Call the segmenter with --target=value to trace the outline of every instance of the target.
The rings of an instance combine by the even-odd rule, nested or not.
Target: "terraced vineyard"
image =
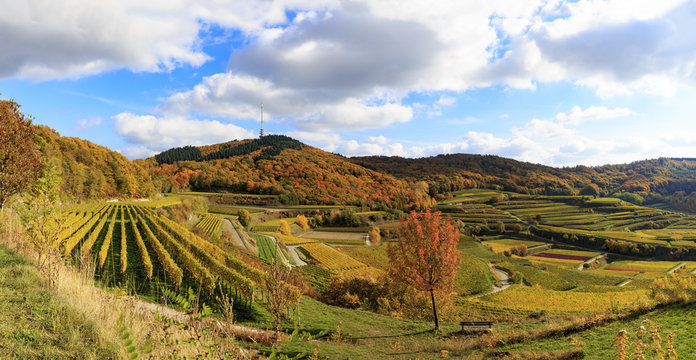
[[[498,253],[502,253],[516,247],[523,245],[527,247],[528,249],[537,247],[547,244],[543,242],[527,240],[511,239],[503,238],[505,239],[495,239],[487,240],[482,242],[483,245],[489,247],[493,252]]]
[[[501,196],[501,193],[497,191],[485,189],[470,189],[461,191],[452,193],[452,198],[441,202],[441,204],[455,204],[478,203],[483,203],[490,200],[491,198]]]
[[[652,208],[643,207],[623,202],[608,201],[604,202],[597,199],[587,202],[585,206],[572,205],[550,199],[527,199],[521,200],[507,201],[496,205],[497,208],[507,211],[523,219],[536,220],[541,224],[552,226],[560,226],[575,229],[581,229],[593,231],[633,230],[656,224],[666,225],[675,224],[684,219],[680,215]]]
[[[460,221],[466,224],[492,226],[501,221],[506,226],[522,222],[518,218],[505,211],[487,204],[470,203],[454,206],[450,206],[438,207],[446,215],[451,217],[455,220]]]
[[[382,271],[373,267],[367,265],[345,254],[340,252],[325,244],[316,242],[317,243],[307,243],[300,246],[305,255],[317,261],[329,270],[342,274],[343,276],[350,277],[361,275],[378,276],[382,274]]]

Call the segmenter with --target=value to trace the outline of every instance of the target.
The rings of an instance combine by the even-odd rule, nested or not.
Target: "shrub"
[[[249,226],[251,222],[251,216],[249,212],[245,209],[241,209],[238,213],[238,219],[242,226],[246,227],[245,228]]]
[[[280,223],[280,230],[281,234],[286,235],[292,235],[292,232],[290,227],[286,220],[280,220],[279,225]]]

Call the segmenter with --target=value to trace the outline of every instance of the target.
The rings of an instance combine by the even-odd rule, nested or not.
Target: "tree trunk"
[[[434,293],[434,292],[432,289],[430,290],[432,303],[433,309],[434,318],[435,324],[435,330],[440,330],[439,324],[439,320],[436,308]]]

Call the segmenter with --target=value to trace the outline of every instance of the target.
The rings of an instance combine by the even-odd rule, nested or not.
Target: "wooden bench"
[[[473,333],[490,332],[493,325],[493,321],[461,321],[460,324],[462,333]]]

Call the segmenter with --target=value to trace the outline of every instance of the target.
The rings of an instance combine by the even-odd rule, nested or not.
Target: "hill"
[[[272,135],[257,139],[236,141],[201,147],[186,147],[170,149],[154,157],[135,161],[150,172],[156,188],[166,192],[184,189],[205,190],[221,190],[254,194],[277,195],[283,204],[335,204],[404,209],[419,205],[418,196],[407,182],[363,167],[350,162],[346,158],[317,149],[285,136]]]
[[[62,179],[62,187],[63,193],[75,199],[102,199],[114,197],[127,198],[147,197],[153,194],[154,190],[149,174],[143,169],[118,152],[82,139],[71,137],[64,137],[51,128],[44,126],[35,126],[35,140],[47,164],[55,165]]]
[[[638,204],[669,201],[671,196],[681,191],[684,197],[696,190],[696,161],[689,159],[670,159],[664,158],[634,162],[629,164],[590,167],[582,166],[558,168],[518,161],[491,155],[451,154],[415,159],[396,157],[375,156],[350,158],[350,161],[370,169],[392,175],[410,182],[423,181],[428,183],[431,196],[474,187],[498,188],[502,190],[528,194],[567,195],[596,192],[602,195],[613,195]]]

